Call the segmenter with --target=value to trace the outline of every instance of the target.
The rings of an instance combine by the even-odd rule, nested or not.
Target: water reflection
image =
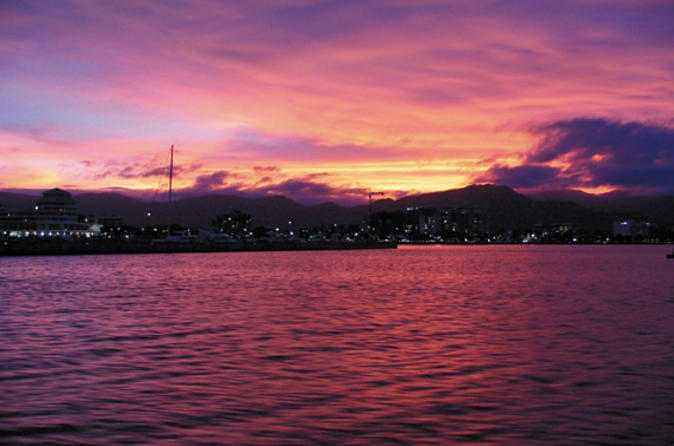
[[[453,247],[351,252],[248,253],[0,259],[0,435],[14,442],[108,444],[118,442],[144,443],[315,444],[416,444],[464,441],[508,444],[596,442],[609,444],[666,443],[674,437],[674,271],[658,247],[511,247]]]

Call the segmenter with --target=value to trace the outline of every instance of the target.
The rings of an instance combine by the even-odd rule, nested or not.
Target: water
[[[664,259],[668,247],[471,246],[404,248],[394,251],[257,253],[16,258],[0,258],[0,442],[48,444],[449,444],[458,442],[496,444],[665,444],[674,442],[674,261]]]

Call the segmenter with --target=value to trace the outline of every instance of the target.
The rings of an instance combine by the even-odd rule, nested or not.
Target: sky
[[[385,192],[390,196],[454,188],[476,183],[506,184],[521,191],[572,188],[593,192],[621,190],[643,193],[674,193],[674,0],[530,0],[508,1],[363,0],[109,1],[82,0],[44,1],[0,0],[0,189],[16,190],[61,187],[77,190],[113,189],[146,196],[167,187],[166,169],[169,145],[175,144],[176,168],[175,186],[182,195],[207,193],[280,194],[303,201],[362,202],[368,190]]]

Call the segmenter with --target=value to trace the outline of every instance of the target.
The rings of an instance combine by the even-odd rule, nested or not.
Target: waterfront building
[[[78,210],[77,203],[69,192],[56,188],[44,192],[30,211],[2,212],[0,220],[0,225],[3,229],[3,235],[14,237],[64,238],[81,237],[94,237],[100,235],[100,226],[89,217],[80,216]]]
[[[117,230],[121,230],[123,226],[125,226],[124,222],[122,217],[116,216],[108,216],[102,217],[97,218],[97,222],[102,226],[108,231],[113,229]]]
[[[8,234],[7,229],[8,229],[7,222],[11,214],[9,212],[4,206],[4,205],[0,203],[0,235],[5,236],[9,235]]]
[[[36,227],[34,219],[35,215],[33,211],[13,211],[6,209],[0,212],[0,227],[3,231],[3,235],[15,234],[19,229],[21,233],[27,230],[34,230]]]
[[[70,193],[57,188],[43,192],[41,197],[35,202],[35,219],[39,227],[43,229],[54,230],[58,230],[79,229],[78,211],[76,202]]]
[[[621,237],[645,237],[651,234],[653,230],[653,225],[649,222],[633,220],[634,219],[626,219],[626,220],[615,222],[613,224],[613,235]]]

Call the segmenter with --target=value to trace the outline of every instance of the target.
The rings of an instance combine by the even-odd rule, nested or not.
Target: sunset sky
[[[177,186],[183,194],[215,192],[286,195],[304,201],[356,201],[369,189],[392,194],[442,190],[479,182],[504,183],[522,190],[574,188],[598,192],[618,189],[648,192],[674,192],[674,4],[673,0],[467,1],[400,0],[282,1],[40,1],[0,0],[0,189],[37,189],[56,186],[78,190],[116,188],[145,193],[166,186],[165,174],[169,145],[176,144]]]

